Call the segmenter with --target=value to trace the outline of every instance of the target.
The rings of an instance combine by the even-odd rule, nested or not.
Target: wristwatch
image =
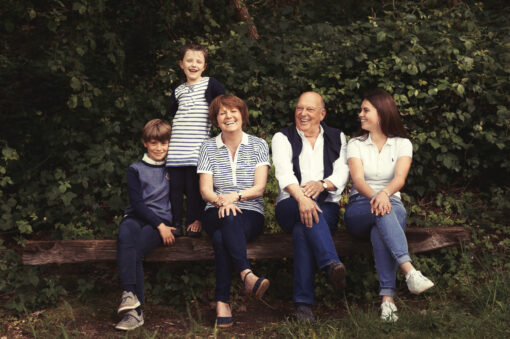
[[[238,196],[238,202],[241,202],[242,194],[239,192],[241,191],[237,192]]]
[[[321,182],[324,189],[325,190],[327,190],[328,186],[326,182],[324,181],[326,180],[320,180],[320,182]]]

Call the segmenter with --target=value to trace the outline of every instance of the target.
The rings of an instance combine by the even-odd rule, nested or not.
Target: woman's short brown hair
[[[234,95],[226,94],[228,95],[220,95],[215,98],[211,103],[209,107],[209,117],[211,122],[215,127],[219,127],[218,125],[217,116],[221,107],[225,107],[231,109],[236,108],[240,111],[242,118],[242,129],[244,129],[249,119],[249,113],[248,108],[246,104],[243,100],[238,97]]]
[[[144,142],[148,142],[153,139],[162,142],[167,142],[170,140],[171,132],[171,127],[170,123],[162,119],[153,119],[146,123],[143,129],[142,135],[142,139]]]

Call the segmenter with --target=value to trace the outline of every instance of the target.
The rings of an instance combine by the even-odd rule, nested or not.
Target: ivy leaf
[[[386,32],[382,31],[379,31],[377,34],[377,42],[380,42],[385,40],[386,36]]]
[[[458,84],[457,88],[456,89],[457,93],[461,96],[463,96],[465,92],[465,88],[464,87],[462,84]]]
[[[76,108],[78,104],[78,99],[77,95],[74,94],[70,96],[67,102],[68,107],[72,109]]]
[[[71,88],[76,91],[79,91],[82,87],[81,81],[77,78],[73,76],[71,79],[70,84]]]

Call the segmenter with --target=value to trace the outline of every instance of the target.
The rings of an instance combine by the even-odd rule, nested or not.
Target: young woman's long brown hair
[[[363,100],[368,100],[376,109],[380,119],[380,127],[385,136],[390,137],[400,137],[409,139],[409,138],[402,121],[396,104],[392,96],[383,89],[378,88],[367,92],[363,95]],[[364,141],[368,136],[369,132],[360,128],[358,135]]]

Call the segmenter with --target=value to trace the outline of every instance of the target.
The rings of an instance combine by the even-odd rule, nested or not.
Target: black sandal
[[[259,277],[253,287],[251,291],[251,293],[256,296],[255,297],[259,299],[263,297],[263,296],[267,290],[269,288],[270,284],[269,280],[263,277]],[[249,274],[253,274],[254,273],[250,270],[251,271],[247,272],[243,278],[243,282],[245,285],[245,290],[246,288],[246,279]]]

